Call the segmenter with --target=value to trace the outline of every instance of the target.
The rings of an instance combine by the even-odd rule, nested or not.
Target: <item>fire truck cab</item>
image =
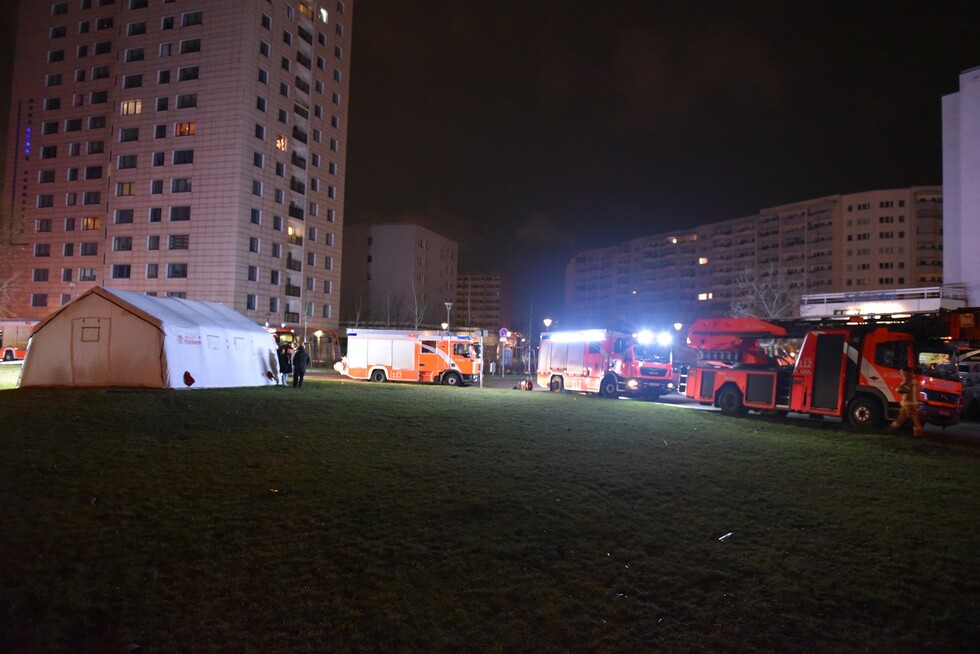
[[[25,359],[27,344],[34,326],[38,324],[38,320],[0,320],[0,359],[6,362]]]
[[[896,389],[901,383],[903,368],[912,368],[920,382],[920,417],[925,424],[950,425],[958,423],[961,401],[961,386],[958,379],[955,349],[938,339],[921,336],[889,326],[837,324],[823,328],[815,327],[802,332],[802,342],[792,365],[760,353],[760,338],[790,336],[783,327],[755,319],[698,320],[689,332],[688,344],[698,350],[698,364],[688,372],[686,395],[704,403],[716,404],[726,415],[739,415],[751,409],[781,413],[794,412],[819,416],[839,416],[857,427],[877,427],[898,415],[901,398]]]

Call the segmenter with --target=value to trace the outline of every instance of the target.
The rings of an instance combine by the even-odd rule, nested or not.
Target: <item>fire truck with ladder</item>
[[[678,379],[673,366],[672,349],[672,338],[669,333],[654,334],[645,331],[634,334],[603,329],[547,332],[541,335],[537,372],[537,385],[555,392],[565,390],[592,393],[605,397],[617,397],[621,395],[640,396],[654,399],[676,390]]]
[[[837,416],[860,428],[880,427],[886,419],[894,419],[899,411],[901,398],[896,389],[901,384],[903,368],[912,368],[920,383],[920,416],[923,422],[944,426],[959,423],[962,389],[959,381],[956,348],[909,325],[868,322],[786,323],[768,322],[753,318],[697,319],[688,332],[688,345],[697,351],[697,363],[689,369],[683,392],[703,404],[714,404],[726,415],[742,415],[750,409],[784,415],[791,412],[820,416]],[[775,348],[788,339],[802,339],[797,354],[791,359]]]

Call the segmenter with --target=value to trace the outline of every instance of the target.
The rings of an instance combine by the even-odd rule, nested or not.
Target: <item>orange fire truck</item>
[[[617,397],[621,395],[643,396],[655,399],[677,389],[677,376],[673,367],[672,350],[672,337],[666,333],[658,335],[648,332],[632,334],[602,329],[548,332],[541,335],[537,372],[537,384],[552,391],[566,390],[598,394],[604,397]]]
[[[903,330],[901,325],[879,325],[872,323],[789,324],[791,328],[752,318],[698,319],[689,330],[688,345],[697,350],[697,363],[687,372],[686,395],[706,404],[713,404],[727,415],[740,415],[751,409],[785,414],[789,412],[841,417],[858,427],[879,427],[885,419],[894,419],[899,411],[900,397],[896,389],[901,383],[903,367],[912,367],[921,384],[920,415],[923,422],[947,426],[959,422],[962,388],[957,376],[956,349],[938,339]],[[789,338],[803,339],[792,363],[774,350],[775,344]]]
[[[27,342],[34,327],[38,322],[37,320],[11,320],[0,320],[0,357],[4,361],[22,360],[26,355]]]
[[[347,331],[347,355],[333,366],[338,372],[354,379],[369,380],[373,382],[400,381],[439,383],[451,386],[459,386],[467,382],[479,383],[482,370],[482,362],[475,338],[446,332],[360,329]]]

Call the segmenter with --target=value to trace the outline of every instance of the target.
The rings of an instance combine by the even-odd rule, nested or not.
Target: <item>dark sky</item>
[[[501,0],[358,0],[354,10],[346,212],[348,223],[414,221],[460,242],[460,272],[497,272],[509,279],[521,323],[534,305],[534,318],[561,315],[564,266],[574,252],[649,234],[753,214],[761,208],[830,194],[941,183],[941,96],[957,90],[960,71],[980,65],[980,2],[660,2],[652,0]]]

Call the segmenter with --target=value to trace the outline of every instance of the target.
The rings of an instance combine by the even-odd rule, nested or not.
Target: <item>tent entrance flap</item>
[[[71,356],[73,384],[81,386],[92,385],[104,385],[107,379],[110,379],[109,343],[111,319],[107,318],[86,317],[72,320]]]

